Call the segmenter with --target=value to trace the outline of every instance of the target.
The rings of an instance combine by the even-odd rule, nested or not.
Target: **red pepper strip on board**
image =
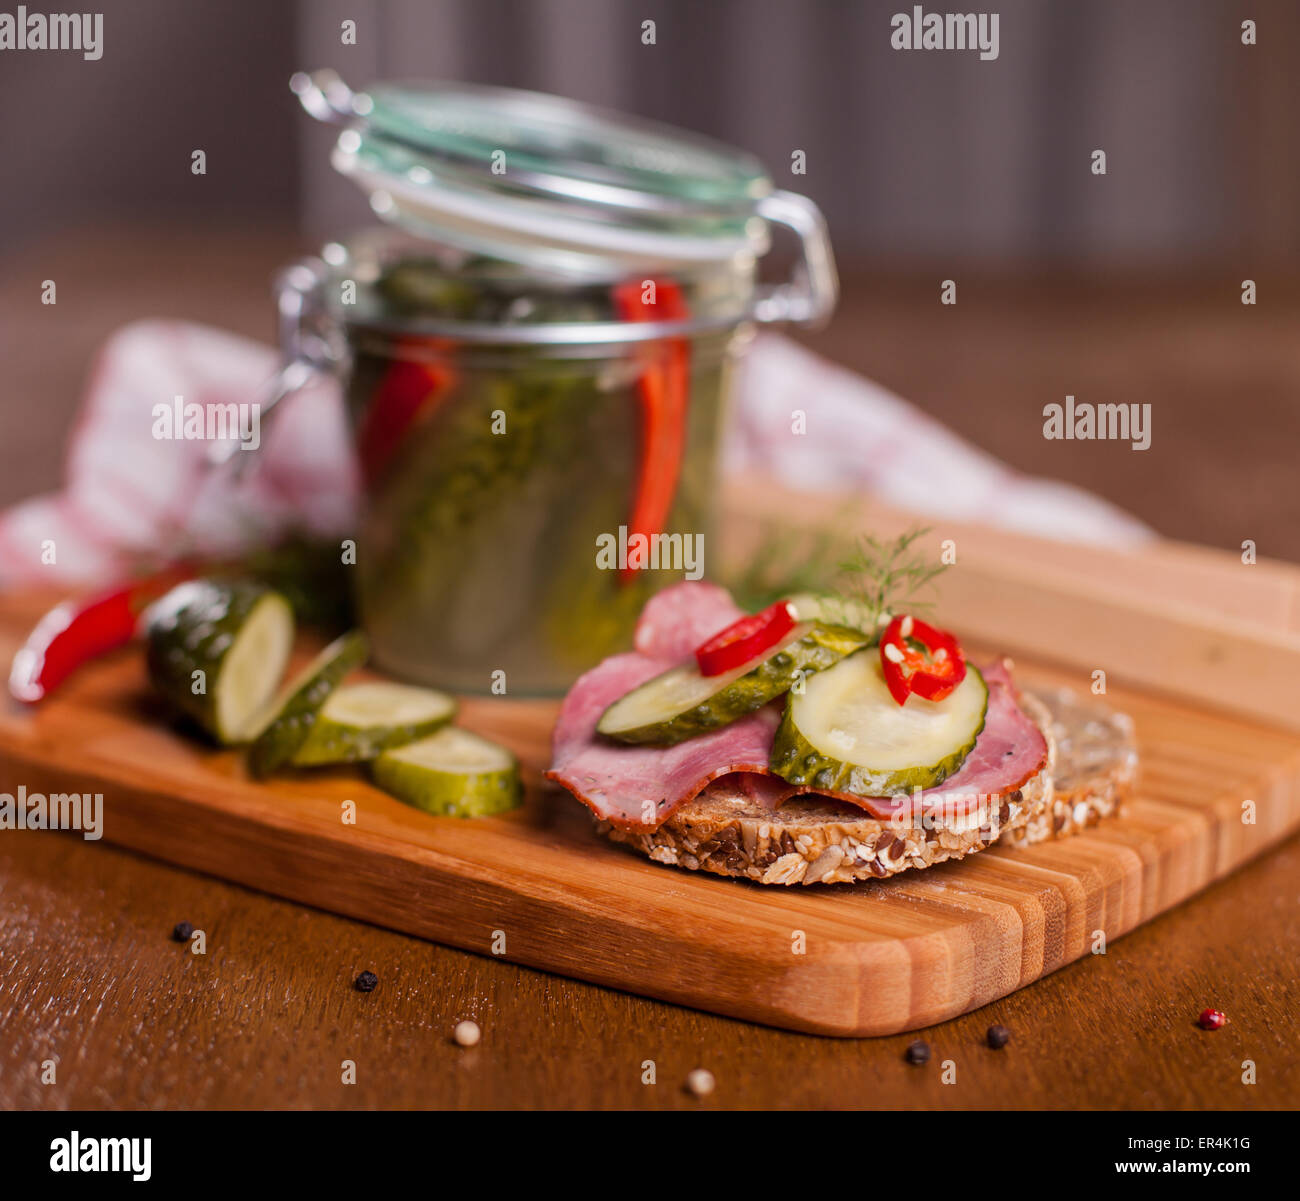
[[[370,484],[379,478],[408,432],[448,395],[457,381],[458,374],[449,363],[418,358],[396,357],[382,377],[361,420],[357,435],[358,455],[365,483]],[[432,353],[444,355],[451,345],[441,340],[408,339],[398,343],[397,351],[398,357],[409,351],[418,355]]]
[[[756,658],[779,643],[795,626],[795,616],[789,601],[783,599],[756,614],[743,616],[701,644],[695,651],[695,656],[702,674],[707,677],[723,674]]]
[[[142,610],[174,587],[195,575],[195,569],[180,564],[100,594],[87,601],[68,600],[57,605],[40,620],[14,658],[9,679],[9,692],[22,703],[35,704],[51,693],[77,667],[133,640]]]
[[[967,669],[964,653],[955,636],[910,616],[902,615],[892,619],[881,638],[880,651],[884,679],[895,701],[901,706],[913,694],[932,701],[942,700],[952,693],[965,677]],[[923,649],[916,649],[911,643],[920,643]]]
[[[684,338],[670,338],[649,348],[652,358],[645,364],[638,382],[641,433],[636,488],[628,524],[629,537],[639,533],[648,538],[665,530],[676,492],[685,446],[690,380],[690,348]],[[635,281],[618,285],[613,292],[617,312],[624,321],[653,322],[684,321],[689,313],[679,286],[670,279]],[[621,576],[625,581],[638,569],[630,566],[623,568]],[[647,284],[653,285],[653,303],[644,299]]]

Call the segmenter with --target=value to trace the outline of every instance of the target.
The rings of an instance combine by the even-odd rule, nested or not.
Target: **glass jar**
[[[302,370],[333,370],[342,379],[366,494],[356,541],[356,598],[377,666],[396,675],[456,691],[554,696],[602,657],[629,646],[635,620],[649,595],[668,583],[707,572],[717,443],[730,369],[758,321],[815,321],[833,305],[836,283],[820,217],[809,201],[776,191],[749,156],[672,131],[534,94],[459,85],[383,87],[355,95],[327,72],[293,81],[308,112],[343,125],[334,164],[369,192],[373,209],[390,223],[333,244],[283,274],[278,286],[287,387]],[[759,287],[755,276],[772,221],[795,228],[805,249],[793,283]]]

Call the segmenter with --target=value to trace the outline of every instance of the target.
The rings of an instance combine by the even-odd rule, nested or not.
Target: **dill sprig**
[[[824,529],[815,533],[795,527],[771,526],[743,570],[729,582],[739,604],[753,611],[778,599],[800,593],[815,597],[824,620],[874,631],[886,614],[893,614],[905,605],[912,610],[930,609],[934,600],[922,595],[948,566],[921,554],[917,545],[932,527],[913,528],[890,540],[863,533],[850,541]]]
[[[947,568],[947,564],[928,560],[911,549],[916,542],[931,531],[931,526],[911,529],[894,539],[881,539],[869,534],[860,535],[853,553],[839,564],[838,585],[822,598],[831,603],[841,598],[860,605],[867,620],[876,625],[905,604],[911,610],[932,608],[933,599],[922,599],[920,595]]]

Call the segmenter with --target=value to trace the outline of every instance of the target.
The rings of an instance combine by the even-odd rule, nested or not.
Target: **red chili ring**
[[[794,627],[796,620],[793,608],[787,599],[775,603],[759,613],[742,617],[704,642],[696,649],[695,654],[701,673],[706,676],[720,675],[756,658],[779,643]]]

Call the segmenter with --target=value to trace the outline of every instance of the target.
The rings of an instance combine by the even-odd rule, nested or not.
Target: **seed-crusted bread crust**
[[[1053,768],[1056,754],[1050,714],[1032,697],[1021,697],[1022,707],[1043,731],[1048,745],[1047,765],[1018,789],[980,803],[975,810],[959,818],[948,817],[936,828],[916,824],[910,817],[897,824],[876,819],[850,803],[814,795],[791,798],[773,810],[750,797],[731,776],[715,781],[690,803],[681,807],[652,832],[621,831],[602,821],[597,827],[612,840],[630,845],[660,863],[773,884],[827,884],[886,878],[911,868],[925,867],[980,851],[1008,831],[1017,829],[1050,807],[1053,796]]]
[[[1021,788],[997,802],[997,812],[985,807],[970,817],[970,828],[933,830],[894,825],[871,818],[850,804],[813,796],[792,798],[774,810],[766,809],[728,781],[715,782],[700,797],[677,811],[652,833],[621,831],[603,822],[598,827],[612,839],[633,846],[660,863],[749,879],[768,884],[827,884],[888,877],[913,867],[924,867],[985,849],[1004,831],[1026,823],[1031,813],[1050,803],[1051,775],[1044,769]]]
[[[933,829],[896,826],[873,818],[849,804],[818,796],[795,797],[773,810],[752,799],[731,777],[718,780],[651,833],[624,832],[599,822],[599,828],[615,841],[626,843],[660,863],[774,884],[840,883],[884,877],[976,853],[1000,838],[1012,845],[1026,845],[1073,834],[1117,812],[1136,780],[1137,754],[1131,718],[1064,688],[1023,692],[1019,703],[1045,733],[1049,750],[1047,767],[1022,787],[964,819]]]

